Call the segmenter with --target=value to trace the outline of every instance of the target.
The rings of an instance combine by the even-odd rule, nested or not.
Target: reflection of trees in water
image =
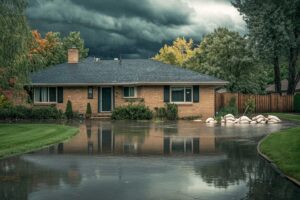
[[[274,199],[272,198],[281,199],[300,199],[300,190],[291,183],[285,180],[276,173],[265,161],[258,157],[256,150],[256,144],[244,144],[240,142],[230,141],[220,141],[216,144],[219,151],[226,153],[228,159],[214,164],[199,167],[195,166],[196,173],[199,174],[206,183],[211,184],[215,187],[226,188],[231,185],[238,185],[245,181],[249,190],[244,199]]]
[[[55,170],[49,168],[38,166],[30,162],[21,159],[16,157],[0,161],[0,200],[11,200],[28,199],[28,194],[35,190],[33,188],[37,188],[42,185],[46,185],[48,187],[54,187],[58,185],[61,179],[67,184],[74,186],[78,186],[81,181],[81,177],[80,172],[76,171],[76,167],[71,167],[69,171],[65,171]]]

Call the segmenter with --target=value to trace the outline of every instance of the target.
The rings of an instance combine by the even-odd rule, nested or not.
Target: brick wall
[[[97,87],[93,87],[93,99],[88,99],[87,88],[89,87],[65,87],[63,90],[64,95],[64,99],[63,103],[58,103],[57,106],[58,109],[63,109],[61,110],[65,111],[67,102],[69,99],[72,103],[72,105],[73,111],[81,113],[86,113],[87,103],[91,103],[92,113],[97,113],[98,111],[98,89]]]
[[[165,103],[163,101],[163,86],[138,86],[137,89],[137,99],[129,99],[123,98],[123,87],[115,87],[115,107],[126,105],[130,103],[138,103],[142,102],[151,109],[154,110],[155,107],[163,107]],[[215,96],[214,87],[210,86],[200,86],[200,103],[182,104],[178,104],[179,117],[195,116],[202,115],[203,118],[214,116],[215,110]],[[70,87],[68,88],[64,88],[64,103],[60,104],[56,104],[59,109],[65,110],[66,104],[69,99],[72,102],[73,110],[81,113],[85,113],[86,109],[87,103],[90,102],[93,114],[98,112],[98,87],[94,87],[93,90],[94,92],[93,99],[87,99],[87,87],[74,88]]]

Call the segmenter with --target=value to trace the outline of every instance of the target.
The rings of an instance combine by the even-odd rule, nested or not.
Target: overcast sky
[[[50,31],[56,31],[60,32],[64,35],[71,31],[80,31],[90,51],[90,56],[97,56],[102,58],[115,57],[121,54],[125,57],[152,57],[160,48],[163,44],[168,43],[176,37],[181,36],[199,41],[203,35],[211,32],[218,27],[225,27],[245,34],[245,24],[238,12],[231,4],[229,0],[62,0],[29,0],[29,5],[27,11],[27,16],[32,29],[36,29],[43,33]]]

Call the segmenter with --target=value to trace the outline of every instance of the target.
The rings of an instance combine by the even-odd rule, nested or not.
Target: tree
[[[206,74],[211,75],[229,81],[229,84],[226,86],[228,90],[233,92],[254,93],[261,93],[264,89],[265,81],[263,77],[267,74],[262,69],[260,60],[255,57],[248,44],[248,40],[237,33],[224,28],[218,28],[212,33],[204,37],[199,46],[195,50],[195,55],[185,64],[187,68]]]
[[[83,39],[81,37],[80,32],[70,32],[68,36],[63,39],[63,46],[66,52],[67,52],[68,49],[75,46],[75,47],[79,49],[80,59],[85,58],[88,56],[89,49],[87,48],[85,48],[85,44]]]
[[[25,15],[26,1],[24,0],[1,0],[0,7],[0,45],[0,77],[1,75],[0,84],[0,89],[6,89],[10,87],[9,80],[15,79],[19,83],[23,83],[26,79],[28,71],[28,67],[26,63],[28,52],[28,43],[30,34]]]
[[[173,43],[171,46],[167,45],[164,45],[164,47],[160,49],[158,55],[157,53],[153,59],[159,61],[169,64],[173,64],[181,66],[190,59],[194,55],[193,46],[193,41],[191,38],[188,42],[185,38],[177,38]]]
[[[67,50],[71,47],[76,46],[79,50],[80,58],[85,58],[88,54],[88,49],[84,47],[84,41],[80,36],[80,32],[70,32],[70,34],[62,39],[60,32],[50,32],[46,33],[45,38],[42,38],[41,34],[37,30],[33,30],[32,33],[33,40],[31,44],[30,55],[30,60],[31,68],[33,71],[49,66],[58,64],[63,63],[67,61]]]
[[[274,67],[274,79],[276,91],[280,92],[281,87],[280,78],[280,59],[282,58],[287,59],[289,63],[288,66],[289,73],[288,78],[289,82],[288,93],[293,95],[296,85],[300,78],[299,68],[297,72],[297,64],[300,42],[299,34],[300,28],[300,0],[288,0],[284,1],[278,0],[268,0],[264,1],[256,0],[236,0],[233,4],[240,12],[243,15],[248,27],[250,40],[257,51],[259,55],[263,56],[267,60],[272,62]]]

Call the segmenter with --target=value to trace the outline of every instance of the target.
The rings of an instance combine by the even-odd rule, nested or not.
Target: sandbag
[[[214,118],[207,118],[206,121],[206,123],[210,123],[210,121],[214,121]]]
[[[258,115],[252,118],[253,121],[258,119],[259,118],[266,118],[262,115]]]
[[[226,121],[229,120],[235,121],[236,119],[233,117],[226,117],[225,119]]]
[[[272,115],[268,115],[267,119],[268,118],[270,120],[275,120],[279,122],[282,121],[276,116]]]
[[[251,123],[247,120],[240,120],[240,122],[238,123],[243,124],[247,124]]]
[[[229,117],[234,118],[235,118],[234,115],[230,114],[228,114],[224,116],[225,119]]]
[[[251,121],[250,124],[257,124],[257,122],[255,121]]]
[[[243,116],[241,117],[240,118],[241,121],[246,121],[251,122],[251,119],[246,116]]]
[[[265,121],[266,119],[263,117],[256,119],[256,120],[259,124],[261,121]]]

